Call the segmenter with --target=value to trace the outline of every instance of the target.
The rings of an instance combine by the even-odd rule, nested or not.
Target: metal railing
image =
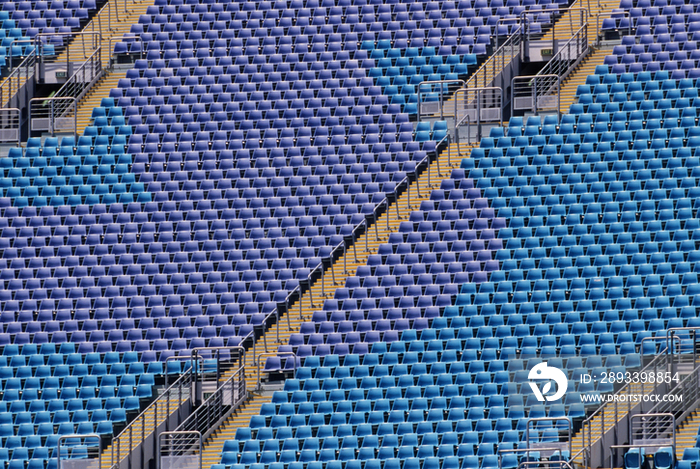
[[[671,364],[674,372],[678,370],[680,366],[685,365],[691,369],[693,369],[697,366],[700,359],[700,327],[684,327],[682,328],[671,328],[666,331],[666,346],[669,350]]]
[[[78,102],[90,88],[104,73],[102,66],[102,54],[101,47],[98,47],[74,72],[71,76],[56,93],[53,97],[74,97]]]
[[[572,446],[572,434],[573,426],[571,418],[567,417],[542,417],[538,418],[529,418],[526,423],[526,429],[525,433],[526,443],[526,447],[532,451],[546,451],[542,448],[547,448],[552,447],[560,451],[566,449],[570,455],[571,454]],[[560,438],[560,443],[548,442],[544,442],[540,443],[535,441],[539,440],[539,433],[536,440],[531,440],[531,430],[537,430],[532,424],[536,425],[540,422],[548,422],[553,423],[553,428],[559,430],[566,430],[566,438]],[[558,425],[558,422],[566,422],[566,427],[563,429]]]
[[[650,412],[655,413],[669,413],[674,414],[694,408],[693,404],[700,399],[700,381],[698,377],[700,372],[700,367],[696,367],[693,371],[687,374],[683,378],[679,377],[679,382],[674,386],[670,387],[669,392],[673,394],[676,398],[663,400],[656,403],[652,408]],[[666,372],[671,374],[672,384],[675,376],[670,372]]]
[[[18,66],[14,67],[10,74],[4,80],[0,86],[0,104],[2,107],[20,107],[19,99],[16,99],[16,103],[12,106],[12,101],[20,90],[26,83],[29,79],[34,77],[36,72],[36,67],[38,54],[35,47],[31,52]]]
[[[219,424],[224,420],[243,402],[247,399],[248,395],[245,378],[245,364],[242,362],[238,369],[220,386],[186,419],[175,430],[179,432],[199,432],[202,436],[203,440],[206,440]]]
[[[63,435],[59,437],[56,446],[56,455],[57,469],[92,469],[101,467],[102,457],[102,438],[100,434],[79,434]],[[78,440],[78,445],[83,446],[80,449],[85,451],[78,457],[70,457],[69,452],[77,445],[71,445],[63,444],[67,441],[74,441]],[[65,452],[66,458],[62,458],[62,448]],[[95,441],[91,445],[88,441]],[[97,460],[97,466],[93,463]]]
[[[497,86],[496,79],[504,70],[508,66],[514,67],[513,62],[521,54],[522,34],[522,28],[518,28],[518,31],[514,33],[503,43],[497,49],[465,83],[465,88],[480,88]],[[501,87],[504,87],[505,83],[501,83]]]
[[[545,45],[551,45],[552,55],[556,55],[560,51],[562,43],[566,43],[577,34],[581,27],[588,24],[589,10],[578,6],[575,2],[572,6],[556,6],[548,8],[545,12],[556,12],[553,21],[541,36],[538,44]],[[526,11],[520,15],[524,16],[529,13]]]
[[[543,446],[535,449],[529,448],[518,448],[498,449],[499,464],[499,468],[503,468],[503,459],[508,456],[521,456],[521,460],[518,464],[517,468],[524,468],[532,466],[537,469],[573,469],[569,462],[560,460],[555,460],[549,461],[541,459],[529,461],[529,453],[537,452],[541,454],[544,453],[551,454],[561,450],[560,446]],[[506,467],[514,467],[509,465]]]
[[[66,71],[68,75],[72,63],[76,63],[83,62],[99,48],[102,40],[102,33],[99,31],[80,31],[82,32],[60,33],[43,33],[37,34],[34,38],[36,48],[39,52],[40,58],[42,64],[53,63],[60,63],[65,61]],[[54,53],[52,55],[48,53],[48,46],[52,44]],[[56,43],[58,37],[60,42]]]
[[[639,404],[627,399],[623,401],[616,400],[602,404],[594,413],[584,420],[581,430],[583,453],[585,467],[592,467],[592,445],[601,440],[608,431],[617,429],[617,425],[620,420],[629,416],[631,410]],[[660,385],[655,382],[646,382],[636,383],[628,382],[615,394],[650,394],[655,392]],[[639,373],[656,373],[667,368],[667,357],[664,349],[664,353],[659,354],[646,366]],[[604,464],[603,460],[594,464]]]
[[[538,75],[524,76],[514,77],[511,81],[511,104],[513,111],[525,110],[536,113],[548,111],[556,111],[559,120],[560,114],[560,105],[561,97],[560,93],[561,81],[561,76],[554,74]]]
[[[634,444],[644,444],[661,445],[666,446],[671,445],[675,447],[676,441],[676,419],[674,413],[664,412],[652,412],[648,413],[632,415],[630,424],[628,441]]]
[[[156,434],[159,427],[163,427],[165,431],[169,430],[171,414],[179,410],[183,402],[192,398],[193,373],[191,368],[186,371],[156,399],[135,419],[129,424],[111,442],[110,462],[111,466],[122,467],[122,463],[126,462],[126,467],[134,467],[131,460],[135,457],[134,452],[140,448],[141,444],[145,441],[147,436]]]
[[[630,443],[610,445],[610,468],[619,467],[623,464],[629,450],[638,449],[637,453],[632,453],[639,459],[639,467],[643,467],[641,463],[643,456],[642,448],[646,450],[647,454],[656,452],[659,448],[672,448],[672,453],[676,453],[676,416],[672,413],[661,413],[651,412],[633,415],[630,420],[629,435],[627,441]],[[625,455],[621,455],[619,450],[624,450]]]
[[[573,466],[569,462],[562,460],[557,460],[555,461],[521,461],[519,464],[517,469],[527,469],[531,468],[536,469],[573,469]]]
[[[51,98],[35,98],[30,101],[30,128],[34,131],[44,131],[53,134],[57,132],[72,132],[77,139],[77,121],[78,103],[87,92],[102,76],[104,72],[101,60],[101,47],[98,47],[75,71],[57,92]]]
[[[21,63],[32,51],[36,51],[35,44],[35,40],[27,38],[13,38],[9,40],[9,44],[7,47],[10,51],[10,55],[6,55],[6,59],[9,72],[11,72],[15,67],[15,63],[18,58]],[[16,51],[12,51],[14,46],[25,47],[29,46],[29,53],[25,53],[26,49],[19,54],[15,54]]]
[[[465,84],[464,80],[458,79],[454,80],[433,80],[420,82],[417,88],[418,112],[418,123],[423,115],[433,115],[439,113],[441,121],[444,117],[445,96],[450,90],[450,85],[459,84],[462,88]],[[426,98],[435,97],[435,94],[439,95],[437,100],[424,100]],[[430,91],[422,91],[427,88]]]
[[[203,446],[201,433],[197,431],[170,431],[168,432],[162,432],[158,437],[158,447],[159,453],[157,458],[157,469],[202,469],[202,450]]]
[[[0,108],[0,143],[15,143],[19,146],[21,142],[21,111],[17,108]]]
[[[454,106],[454,140],[458,145],[462,138],[462,131],[465,126],[468,132],[467,137],[467,142],[471,141],[471,126],[474,125],[477,131],[476,140],[479,141],[482,135],[482,127],[486,124],[498,125],[502,126],[503,108],[504,104],[503,99],[503,90],[499,87],[492,87],[470,88],[465,87],[456,91],[453,98]]]
[[[539,83],[541,90],[539,96],[545,96],[551,95],[553,90],[558,90],[561,81],[569,75],[583,58],[589,51],[588,32],[588,22],[586,21],[563,45],[559,45],[557,52],[537,74],[543,80]],[[546,77],[556,77],[560,77],[556,80]]]
[[[77,101],[75,97],[59,97],[55,96],[48,98],[34,98],[30,100],[29,107],[29,113],[30,131],[35,132],[47,132],[53,135],[58,132],[71,132],[77,138]]]

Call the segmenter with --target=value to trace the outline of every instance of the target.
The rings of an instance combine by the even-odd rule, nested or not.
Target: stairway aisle
[[[576,100],[576,93],[578,85],[584,85],[588,76],[594,73],[596,66],[603,64],[604,58],[612,52],[612,47],[606,47],[594,51],[587,56],[568,76],[561,85],[560,96],[560,112],[565,113],[569,111],[570,107]]]
[[[593,46],[597,41],[598,36],[596,26],[602,25],[603,19],[610,17],[614,9],[619,7],[619,0],[602,0],[591,3],[587,0],[578,0],[572,4],[570,9],[566,11],[544,35],[538,42],[547,41],[551,43],[553,37],[571,37],[577,23],[573,21],[576,16],[581,14],[579,8],[585,8],[588,12],[588,40],[589,46]],[[470,76],[465,86],[471,88],[493,86],[492,81],[495,76],[510,63],[514,55],[519,55],[519,49],[514,51],[507,50],[489,57],[476,72]],[[444,117],[449,118],[454,117],[455,98],[453,94],[444,104]],[[560,111],[564,112],[568,111],[569,104],[565,104],[563,95]],[[569,76],[580,71],[580,64]],[[592,62],[589,56],[583,63],[588,63]],[[598,58],[597,51],[591,54]],[[607,53],[612,49],[604,49]],[[600,59],[602,64],[603,55]]]
[[[119,80],[126,77],[126,70],[115,70],[104,75],[88,92],[78,103],[77,132],[81,136],[86,127],[92,123],[92,112],[94,108],[100,106],[101,98],[109,96],[109,92],[112,88],[116,88]]]
[[[119,434],[114,437],[102,452],[99,469],[112,469],[114,465],[126,459],[130,453],[130,447],[137,448],[140,443],[153,434],[153,428],[167,420],[169,408],[171,414],[177,411],[178,403],[186,402],[190,397],[189,387],[182,391],[176,388],[170,390],[170,407],[163,401],[152,403]]]
[[[81,32],[96,32],[101,33],[101,61],[103,69],[107,69],[110,64],[111,53],[114,48],[114,44],[119,41],[123,34],[129,32],[132,24],[138,23],[141,14],[145,14],[148,7],[154,4],[154,0],[109,0],[84,28]],[[52,62],[59,63],[68,61],[75,62],[83,62],[94,50],[92,43],[88,36],[83,37],[79,35],[73,41],[68,49],[60,53]],[[18,78],[14,78],[11,84],[9,79],[4,79],[0,85],[0,105],[5,106],[12,96],[26,81],[28,77],[22,77],[18,83]],[[127,9],[124,13],[125,5]]]
[[[568,38],[572,36],[580,26],[580,14],[581,8],[587,12],[586,17],[588,21],[588,43],[590,47],[597,42],[599,31],[596,29],[602,26],[603,19],[610,18],[613,10],[619,8],[620,4],[620,0],[576,0],[571,6],[556,22],[553,27],[546,32],[540,41],[547,41],[551,43],[553,37],[560,38]]]
[[[130,32],[131,25],[138,23],[140,15],[145,14],[148,7],[154,4],[155,0],[109,0],[84,28],[81,32],[88,33],[98,32],[102,36],[99,45],[101,49],[101,59],[103,68],[108,67],[110,56],[114,48],[115,43],[119,41],[124,34]],[[67,61],[66,53],[70,52],[70,61],[78,62],[88,57],[94,50],[88,36],[83,40],[78,36],[67,50],[57,56],[56,61]]]
[[[571,451],[574,461],[582,465],[585,460],[581,451],[584,445],[584,432],[586,437],[585,446],[592,445],[603,436],[607,432],[613,429],[619,421],[626,417],[628,413],[626,406],[620,406],[617,410],[617,415],[615,414],[616,408],[616,402],[611,402],[604,405],[603,409],[605,412],[599,412],[596,416],[588,425],[584,425],[573,437],[571,443]],[[624,394],[643,394],[644,387],[640,384],[629,384],[624,389]],[[597,467],[597,462],[594,462],[592,466]],[[589,434],[591,441],[588,440]],[[617,392],[622,393],[622,390]]]
[[[255,350],[249,349],[245,356],[245,366],[246,386],[252,395],[240,410],[231,415],[205,444],[203,455],[203,469],[208,469],[211,465],[219,462],[224,441],[233,438],[237,427],[248,425],[251,416],[258,411],[263,402],[269,402],[271,397],[257,392],[258,382],[258,366],[263,370],[266,356],[274,355],[278,345],[288,343],[290,335],[299,331],[302,323],[310,320],[314,311],[322,308],[324,299],[333,298],[335,289],[344,285],[346,279],[354,274],[359,266],[365,264],[369,255],[377,252],[380,244],[387,241],[390,233],[397,231],[401,222],[408,219],[411,211],[418,208],[422,200],[429,200],[432,189],[439,188],[442,179],[448,177],[452,169],[458,167],[462,157],[467,157],[474,146],[464,145],[459,146],[460,157],[453,146],[449,165],[447,149],[443,151],[437,160],[430,167],[430,179],[426,170],[411,186],[410,191],[405,191],[396,203],[390,207],[389,213],[382,214],[374,225],[356,241],[354,246],[333,264],[333,275],[330,270],[313,284],[309,292],[301,297],[301,312],[299,302],[293,303],[288,314],[284,316],[265,333],[265,338],[258,339]],[[230,370],[221,380],[227,380],[235,370]],[[265,339],[268,345],[267,352],[263,356]],[[279,332],[279,343],[275,341]]]
[[[676,435],[676,460],[680,461],[686,448],[695,448],[698,435],[698,430],[700,426],[700,410],[696,409],[679,425],[677,426]]]
[[[204,447],[202,455],[202,469],[208,469],[214,464],[218,464],[221,459],[221,454],[225,441],[235,439],[236,430],[240,427],[247,427],[252,416],[258,414],[262,405],[271,401],[271,394],[265,395],[252,394],[247,400],[221,424],[204,443]]]

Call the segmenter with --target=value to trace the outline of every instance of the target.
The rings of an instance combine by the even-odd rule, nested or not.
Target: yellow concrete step
[[[396,206],[392,206],[387,213],[382,214],[376,224],[376,228],[370,227],[343,256],[334,263],[335,284],[333,282],[331,272],[327,271],[310,289],[302,298],[290,307],[289,318],[283,317],[266,332],[269,354],[274,354],[277,349],[276,337],[279,330],[280,343],[287,343],[290,335],[298,331],[302,322],[309,321],[314,311],[322,308],[324,299],[333,297],[336,288],[345,284],[345,278],[354,274],[359,266],[365,264],[369,254],[376,253],[380,244],[387,241],[390,233],[396,231],[402,221],[408,220],[411,211],[418,207],[421,201],[429,199],[431,189],[439,187],[441,179],[438,173],[448,177],[451,169],[459,166],[460,159],[453,156],[449,165],[447,152],[443,151],[439,158],[431,166],[430,184],[427,171],[410,187],[411,197],[405,191],[396,203],[399,209],[397,218]],[[207,469],[220,461],[221,449],[226,440],[234,438],[236,429],[240,426],[248,424],[252,413],[247,413],[243,409],[231,416],[213,435],[207,442],[203,454],[203,468]],[[249,349],[245,356],[246,382],[249,390],[254,390],[258,380],[257,367],[264,368],[263,341],[259,339],[256,347],[259,358]],[[246,409],[259,409],[263,402],[270,402],[256,395],[246,405]],[[462,155],[466,157],[473,146],[459,145]]]
[[[587,77],[594,73],[596,66],[603,64],[605,56],[611,54],[612,48],[606,47],[593,51],[567,78],[562,85],[560,93],[560,112],[568,112],[572,104],[576,101],[576,91],[578,86],[585,84]]]
[[[94,108],[100,106],[103,97],[108,97],[111,89],[116,88],[119,79],[126,77],[126,70],[116,70],[103,76],[83,98],[78,104],[77,127],[77,132],[80,136],[84,131],[85,127],[92,124],[92,112]]]
[[[602,19],[609,17],[613,9],[619,6],[619,0],[601,0],[592,4],[587,1],[579,0],[570,6],[539,41],[546,41],[551,42],[553,37],[558,38],[569,38],[581,26],[580,8],[585,8],[588,12],[589,30],[588,38],[590,46],[598,41],[594,25],[597,18],[602,25]],[[509,50],[501,53],[492,55],[481,66],[467,81],[466,88],[472,88],[490,86],[490,82],[500,71],[502,65],[508,65],[513,57]],[[454,95],[444,103],[444,118],[454,117],[455,99]],[[562,104],[561,109],[569,109]]]
[[[572,451],[575,455],[583,446],[583,436],[585,431],[587,438],[586,443],[595,444],[605,433],[611,429],[621,420],[627,416],[628,410],[626,406],[617,410],[617,419],[613,410],[616,403],[606,403],[603,408],[604,412],[599,414],[590,422],[582,427],[574,436],[571,441]],[[625,394],[642,394],[642,385],[631,385],[625,390]],[[583,464],[583,454],[579,454],[575,459],[579,464]],[[587,439],[590,433],[590,440]]]
[[[697,439],[698,429],[700,425],[700,411],[695,410],[679,425],[677,426],[676,439],[676,458],[681,461],[685,449],[695,447]]]
[[[110,55],[116,43],[124,34],[129,32],[132,24],[138,23],[140,15],[145,14],[149,5],[154,5],[154,0],[110,0],[92,19],[84,28],[82,32],[100,32],[102,38],[100,42],[102,63],[103,67],[108,67]],[[71,60],[78,60],[82,57],[86,57],[94,50],[87,41],[74,41],[69,50]],[[59,55],[57,60],[66,60],[65,56]]]
[[[234,439],[237,428],[248,426],[252,415],[257,415],[263,403],[272,401],[270,396],[255,394],[251,394],[249,398],[241,407],[231,414],[217,430],[215,430],[205,443],[202,454],[202,469],[209,469],[212,464],[217,464],[221,459],[221,454],[225,441]]]
[[[125,0],[109,0],[84,28],[81,32],[101,33],[101,41],[97,41],[101,47],[101,61],[104,68],[108,67],[111,53],[115,44],[124,34],[129,32],[132,24],[138,23],[139,16],[146,13],[147,6],[154,4],[154,0]],[[67,61],[76,62],[81,62],[94,52],[95,48],[90,36],[84,34],[84,38],[78,35],[66,49],[60,53],[53,61],[58,63]],[[7,78],[0,83],[0,93],[1,105],[4,106],[18,89],[18,86],[27,81],[23,78],[21,84],[14,80],[12,84]],[[111,15],[111,23],[109,19]]]

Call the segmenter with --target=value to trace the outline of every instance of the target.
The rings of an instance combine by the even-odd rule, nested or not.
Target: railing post
[[[369,227],[366,217],[364,221],[365,227],[364,237],[365,239],[365,252],[369,252],[368,247]],[[375,228],[376,230],[376,226],[375,224]]]
[[[357,255],[356,231],[355,233],[354,229],[352,233],[353,249],[354,259],[356,263],[358,262]]]
[[[132,459],[131,452],[133,449],[133,427],[130,427],[129,434],[129,448],[128,463],[128,467],[131,469],[132,467]]]
[[[330,263],[330,269],[332,278],[332,282],[333,286],[336,286],[336,282],[334,272],[334,265],[333,256],[331,252]]]
[[[430,189],[431,185],[431,159],[430,155],[427,155],[427,172],[428,186]]]
[[[378,217],[375,212],[374,229],[375,227],[375,241],[379,241],[378,230]],[[387,207],[388,209],[388,204]],[[368,251],[367,248],[366,250]],[[388,216],[388,213],[387,214]]]
[[[390,217],[390,208],[389,199],[385,197],[386,207],[385,214],[386,226],[386,230],[388,234],[390,231],[389,219]]]
[[[410,211],[411,204],[410,203],[410,183],[407,177],[406,179],[406,183],[407,187],[406,192],[407,190],[407,207]]]

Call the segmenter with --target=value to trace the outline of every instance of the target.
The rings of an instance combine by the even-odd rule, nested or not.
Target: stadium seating
[[[612,387],[580,383],[582,373],[599,374],[639,366],[639,354],[657,354],[655,345],[639,350],[642,339],[674,327],[697,326],[699,252],[696,243],[700,227],[693,213],[698,196],[697,171],[697,71],[682,23],[674,20],[674,36],[649,36],[640,26],[637,39],[627,37],[579,91],[579,100],[559,123],[554,116],[512,118],[507,129],[494,129],[420,210],[347,281],[303,329],[279,350],[306,357],[297,374],[249,426],[223,455],[221,463],[231,468],[243,462],[246,440],[297,437],[299,456],[283,462],[300,462],[306,440],[317,438],[320,452],[304,461],[341,464],[382,460],[381,464],[432,464],[436,467],[498,467],[483,443],[521,444],[523,418],[530,416],[585,416],[579,394],[615,391]],[[523,384],[534,361],[511,358],[534,353],[567,371],[571,393],[561,406],[542,407]],[[473,431],[480,432],[472,444],[457,440],[440,454],[440,438],[456,432],[464,439]],[[410,438],[421,428],[430,439],[436,432],[435,444],[425,450]],[[400,402],[407,394],[426,407],[395,409],[383,401]],[[369,443],[365,452],[360,443],[373,424],[380,439]],[[306,417],[286,416],[288,405],[309,410]],[[322,451],[327,440],[341,442],[335,453]],[[347,439],[359,445],[353,451],[341,451]],[[542,428],[539,442],[557,437]],[[313,438],[302,425],[319,430]],[[687,452],[684,461],[696,460],[695,453]],[[501,467],[517,467],[516,459]],[[323,415],[328,408],[332,422]]]
[[[9,65],[7,57],[22,58],[30,54],[36,48],[33,40],[38,34],[47,35],[42,37],[43,46],[40,53],[48,56],[55,55],[55,48],[63,46],[68,39],[68,34],[77,32],[86,24],[91,14],[97,10],[96,0],[52,0],[50,1],[9,1],[3,2],[0,12],[0,67]],[[47,36],[54,33],[61,34],[54,36]]]
[[[550,2],[484,1],[387,3],[346,1],[190,2],[158,0],[115,48],[116,53],[144,55],[93,112],[93,123],[78,140],[33,140],[0,161],[0,326],[0,390],[0,459],[47,461],[58,436],[76,431],[114,434],[149,398],[162,374],[165,359],[196,347],[240,344],[317,267],[446,136],[446,122],[412,124],[421,81],[464,78],[489,51],[493,37],[513,32],[503,21],[528,10],[532,24],[551,22]],[[280,350],[304,358],[298,372],[223,450],[222,467],[321,468],[516,468],[517,457],[498,458],[496,449],[521,447],[526,418],[539,416],[583,418],[588,409],[579,396],[615,390],[576,379],[640,366],[640,354],[657,353],[655,346],[639,350],[642,339],[676,326],[698,325],[698,167],[697,96],[693,20],[679,28],[674,13],[665,33],[662,19],[654,19],[653,33],[637,18],[637,39],[626,39],[579,91],[579,100],[563,118],[512,118],[508,127],[495,129],[369,259]],[[566,371],[571,391],[562,404],[543,406],[526,383],[528,369],[544,360]],[[556,443],[563,427],[543,422],[534,431],[535,442]],[[30,18],[23,1],[4,22],[29,20],[34,29],[45,17]],[[65,24],[84,14],[66,5]],[[269,360],[268,370],[290,365],[278,357]]]
[[[97,433],[108,439],[126,424],[128,414],[136,414],[142,410],[144,402],[151,399],[157,376],[163,373],[162,366],[149,366],[147,371],[135,352],[122,354],[110,351],[106,353],[80,353],[75,343],[65,342],[59,344],[46,342],[41,344],[5,345],[0,360],[0,382],[2,386],[2,404],[0,408],[0,424],[6,460],[19,460],[30,459],[55,467],[58,438],[64,435]],[[5,331],[3,335],[30,335],[19,328],[20,323],[4,323]],[[46,328],[57,331],[60,327],[60,322],[56,321]],[[42,335],[39,330],[33,335]]]

